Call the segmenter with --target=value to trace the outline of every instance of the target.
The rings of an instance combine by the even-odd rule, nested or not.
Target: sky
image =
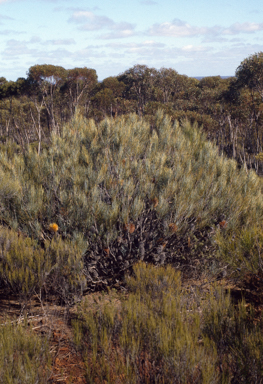
[[[193,77],[202,76],[233,76],[237,68],[246,57],[263,50],[263,0],[134,0],[130,1],[114,0],[0,0],[0,75],[9,80],[15,80],[20,77],[26,77],[29,67],[38,64],[53,64],[69,69],[77,67],[95,68],[100,81],[109,76],[115,76],[140,63],[158,69],[162,67],[175,69],[178,73]]]

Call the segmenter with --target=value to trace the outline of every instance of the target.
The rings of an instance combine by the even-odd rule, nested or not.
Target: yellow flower
[[[56,232],[57,232],[59,227],[58,226],[56,223],[53,223],[49,225],[49,229],[50,231],[55,233]]]

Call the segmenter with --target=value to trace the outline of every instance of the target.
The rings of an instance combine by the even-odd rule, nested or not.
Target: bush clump
[[[123,296],[118,306],[113,300],[106,304],[100,303],[96,312],[92,311],[85,303],[80,307],[79,320],[74,322],[75,341],[82,353],[86,362],[88,383],[103,383],[106,379],[108,383],[180,383],[261,383],[263,373],[263,339],[262,335],[263,325],[262,319],[255,320],[254,309],[242,301],[236,306],[232,301],[229,293],[219,285],[211,285],[205,290],[182,285],[180,273],[170,266],[160,267],[140,263],[134,266],[134,276],[127,277],[128,296]]]
[[[50,362],[49,347],[47,338],[38,336],[29,328],[20,324],[15,325],[8,322],[0,325],[0,384],[17,384],[21,383],[28,384],[33,384],[37,383],[42,384],[47,384],[50,374]]]
[[[76,244],[63,240],[55,235],[51,241],[46,240],[43,249],[36,241],[22,235],[12,230],[0,226],[0,285],[20,297],[20,302],[29,300],[33,295],[37,295],[40,300],[46,295],[55,295],[60,299],[61,303],[68,304],[72,304],[77,298],[81,297],[85,284],[85,278],[83,274],[83,269],[82,254]]]
[[[236,270],[239,271],[239,276],[250,273],[262,276],[263,274],[263,235],[262,226],[255,222],[252,226],[244,226],[239,229],[233,229],[225,234],[219,231],[217,233],[215,239],[218,245],[219,258]]]
[[[159,110],[152,125],[134,114],[114,119],[106,119],[97,125],[91,120],[86,120],[77,114],[71,122],[63,127],[60,135],[53,133],[49,147],[39,154],[30,147],[22,154],[2,151],[0,155],[0,219],[2,223],[22,232],[39,241],[50,236],[50,223],[57,223],[62,239],[83,239],[77,243],[85,250],[84,263],[86,279],[93,288],[99,285],[111,284],[122,278],[126,270],[140,259],[158,264],[171,263],[196,268],[197,262],[211,260],[216,254],[217,245],[213,239],[218,225],[226,235],[230,231],[237,231],[244,226],[248,227],[255,223],[263,223],[263,203],[260,180],[253,171],[247,173],[245,169],[238,169],[236,162],[219,155],[216,147],[207,141],[198,126],[187,121],[172,124],[169,118]]]
[[[102,383],[104,379],[109,383],[147,383],[151,382],[162,383],[218,383],[219,375],[216,369],[217,359],[215,344],[207,338],[200,341],[200,317],[193,302],[188,304],[182,294],[180,274],[171,267],[157,267],[140,263],[134,267],[135,276],[128,278],[127,282],[130,292],[127,299],[122,300],[120,309],[110,303],[94,314],[84,305],[80,314],[83,322],[75,323],[75,333],[76,341],[83,340],[79,345],[86,357],[87,375],[87,383],[97,382]]]

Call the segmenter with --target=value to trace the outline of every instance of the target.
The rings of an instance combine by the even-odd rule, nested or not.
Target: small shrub
[[[35,293],[39,293],[43,285],[46,280],[46,276],[52,268],[52,264],[50,259],[45,257],[46,256],[44,250],[40,248],[36,241],[12,231],[2,227],[0,227],[0,279],[2,286],[7,287],[14,293],[19,295],[21,300],[23,299],[27,299]]]
[[[52,293],[60,299],[61,304],[71,305],[80,300],[82,296],[86,283],[85,277],[83,273],[83,267],[82,254],[77,244],[67,241],[61,239],[61,237],[54,237],[51,242],[47,242],[45,255],[47,259],[50,259],[52,267],[48,273],[46,279],[45,288],[48,293]]]
[[[135,276],[128,278],[127,284],[130,290],[127,300],[123,299],[119,310],[111,304],[105,306],[98,312],[94,314],[89,309],[84,307],[81,315],[84,322],[75,323],[76,343],[82,341],[83,354],[86,358],[87,374],[87,381],[91,383],[95,382],[102,383],[104,379],[109,383],[147,383],[151,382],[162,383],[219,383],[219,376],[216,368],[217,360],[217,355],[214,343],[207,338],[203,343],[199,343],[200,333],[200,316],[190,307],[186,308],[186,301],[182,300],[180,276],[172,267],[165,268],[152,266],[141,263],[134,267]]]
[[[248,272],[263,275],[263,232],[258,223],[250,226],[244,225],[244,227],[240,229],[232,229],[228,234],[218,230],[215,240],[217,242],[219,249],[219,258],[229,265],[234,270],[238,269],[240,277]]]
[[[26,384],[33,384],[37,383],[42,384],[47,384],[50,374],[50,365],[49,346],[46,338],[37,336],[30,328],[25,327],[22,325],[12,325],[8,322],[5,324],[1,324],[0,329],[0,384],[17,384],[21,383]]]
[[[121,305],[114,305],[114,301],[98,306],[96,313],[84,304],[80,309],[80,320],[75,322],[75,338],[86,359],[88,383],[97,382],[141,383],[222,383],[226,384],[249,383],[261,383],[263,375],[263,339],[262,335],[263,319],[256,317],[252,306],[246,304],[244,300],[234,305],[229,294],[219,285],[212,285],[204,291],[194,288],[189,291],[182,286],[179,273],[171,267],[157,267],[140,263],[134,266],[134,277],[127,277],[128,297],[120,296]]]
[[[72,304],[81,297],[85,284],[85,278],[83,274],[83,269],[82,254],[76,243],[62,240],[60,236],[56,236],[50,241],[46,241],[43,248],[34,240],[2,227],[0,227],[0,282],[2,286],[10,289],[13,293],[18,294],[21,300],[26,300],[36,294],[41,298],[43,293],[56,295],[62,304]]]
[[[243,383],[261,383],[263,375],[263,338],[262,334],[263,326],[263,319],[256,319],[254,310],[252,306],[246,304],[244,300],[240,302],[237,306],[234,306],[230,298],[230,294],[225,294],[222,288],[216,288],[211,291],[203,311],[203,334],[215,342],[219,358],[220,365],[223,369],[224,376],[234,384]]]

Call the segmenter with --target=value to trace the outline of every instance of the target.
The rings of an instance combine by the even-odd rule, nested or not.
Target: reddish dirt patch
[[[75,383],[83,384],[86,383],[85,376],[85,367],[80,353],[74,348],[72,331],[70,327],[68,326],[64,320],[58,319],[57,320],[53,328],[52,338],[50,343],[51,347],[51,353],[53,358],[52,369],[52,375],[48,383],[60,383],[64,384]]]

